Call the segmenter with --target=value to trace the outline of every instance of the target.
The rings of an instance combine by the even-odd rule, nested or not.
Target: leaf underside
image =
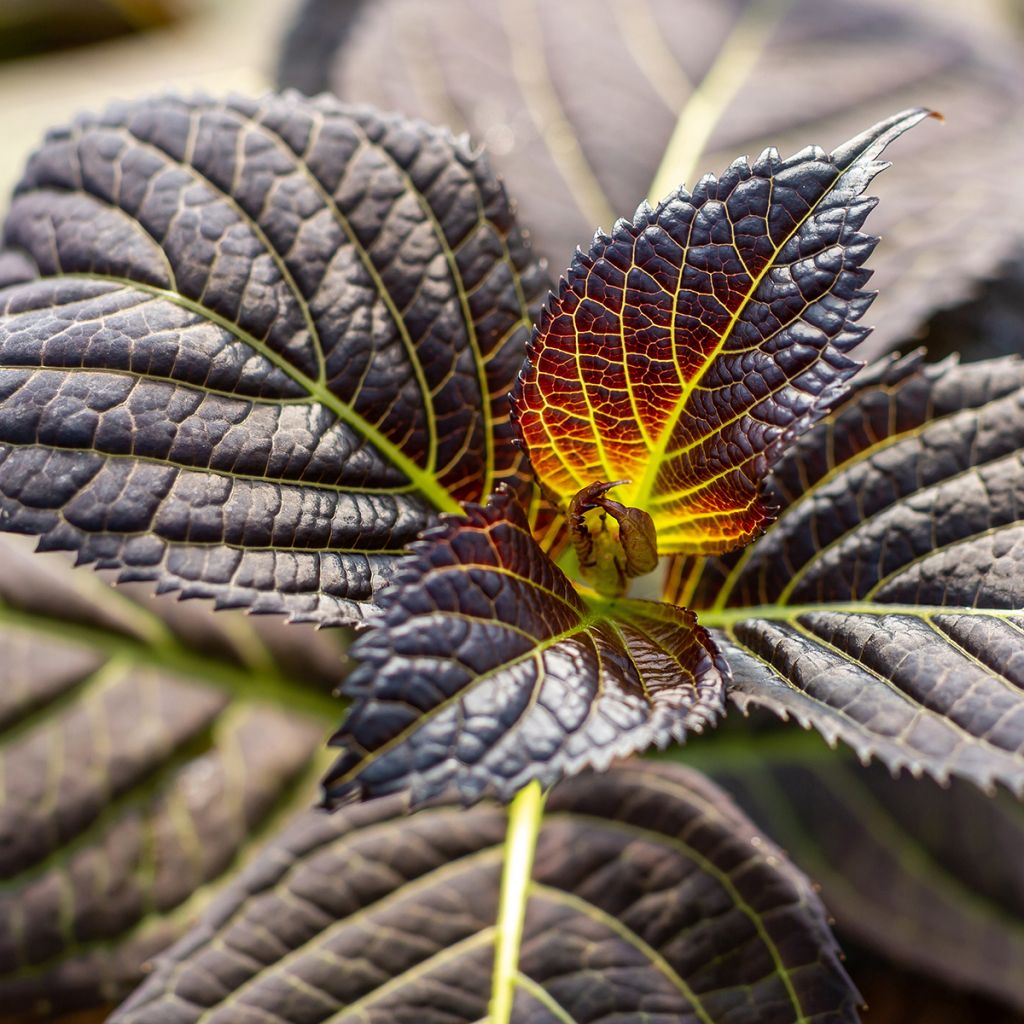
[[[710,773],[822,888],[822,896],[841,932],[897,961],[952,983],[1024,1007],[1024,860],[1024,807],[1007,793],[991,798],[963,780],[942,788],[929,780],[895,779],[879,765],[866,769],[815,742],[813,749],[795,751],[792,741],[774,733],[768,745],[752,737],[739,757],[720,757],[720,767],[715,767],[716,747],[708,746]]]
[[[384,617],[351,648],[359,665],[341,687],[352,703],[347,719],[331,742],[344,750],[325,781],[327,802],[404,792],[414,806],[453,790],[465,804],[491,794],[507,801],[531,779],[547,785],[587,767],[605,768],[613,759],[657,743],[659,747],[715,720],[723,700],[725,666],[706,633],[685,610],[651,602],[621,601],[591,608],[532,538],[524,512],[508,492],[496,495],[487,507],[467,505],[467,519],[450,520],[415,545],[416,558],[382,600]]]
[[[1019,204],[1017,177],[1008,171],[1024,160],[1024,59],[1013,31],[985,32],[982,7],[962,8],[954,21],[935,5],[899,0],[850,4],[844,0],[810,0],[721,3],[715,0],[434,0],[426,5],[417,0],[305,0],[281,56],[279,81],[312,94],[325,90],[466,130],[484,145],[518,201],[539,252],[560,270],[597,225],[606,229],[648,191],[679,123],[684,147],[671,160],[672,184],[693,182],[741,153],[756,154],[770,144],[790,153],[811,138],[838,142],[900,106],[925,103],[947,115],[945,130],[920,133],[900,144],[901,174],[886,177],[872,227],[884,240],[873,262],[880,295],[872,316],[877,327],[861,351],[868,360],[905,342],[936,309],[961,301],[1009,255],[1020,235],[1019,218],[1005,215]]]
[[[3,529],[40,535],[42,548],[75,549],[81,560],[120,570],[120,579],[157,581],[158,588],[326,623],[357,621],[393,571],[400,552],[436,515],[519,477],[519,456],[511,445],[505,396],[518,368],[536,297],[546,285],[513,221],[503,190],[468,145],[426,125],[295,94],[252,101],[163,98],[116,106],[53,132],[28,164],[5,225],[0,301],[0,518]],[[28,260],[40,279],[22,283]]]
[[[784,509],[763,537],[742,553],[715,559],[678,559],[664,597],[694,607],[719,640],[734,673],[729,695],[741,706],[761,705],[851,745],[864,760],[875,755],[889,766],[944,779],[958,775],[987,788],[997,781],[1024,794],[1024,363],[1014,358],[958,367],[952,360],[931,367],[914,357],[879,364],[859,379],[851,396],[798,442],[774,472],[768,496]]]
[[[785,160],[769,149],[752,164],[737,159],[720,178],[702,178],[691,194],[681,189],[654,210],[642,204],[632,223],[620,220],[610,236],[599,233],[588,255],[580,253],[543,312],[513,398],[513,415],[542,488],[562,502],[589,485],[604,481],[629,480],[616,490],[616,500],[651,513],[661,552],[721,552],[746,544],[771,519],[772,509],[760,499],[761,482],[786,447],[834,401],[859,365],[845,356],[868,332],[856,324],[871,301],[864,264],[878,240],[860,230],[875,202],[860,195],[883,165],[877,159],[885,147],[928,114],[919,108],[887,119],[829,154],[813,146]]]
[[[53,1020],[56,1013],[115,1003],[140,981],[145,961],[179,938],[247,852],[287,812],[308,806],[316,780],[310,762],[322,739],[322,718],[302,714],[304,687],[285,685],[263,640],[266,629],[228,615],[196,623],[178,615],[163,617],[167,602],[137,604],[95,577],[75,573],[62,559],[40,558],[5,538],[0,543],[0,959],[0,1018]],[[290,641],[303,651],[295,672],[316,671],[310,653],[329,639],[292,626]],[[235,643],[262,662],[241,662]],[[321,709],[330,703],[325,687],[316,695]]]
[[[550,796],[528,895],[521,961],[512,1019],[517,1024],[572,1024],[604,1019],[779,1024],[801,1020],[856,1021],[856,994],[843,974],[820,904],[809,884],[705,779],[677,767],[633,764],[561,784]],[[320,1022],[375,1024],[476,1024],[487,1019],[505,816],[501,808],[429,808],[408,819],[401,798],[391,797],[329,815],[310,815],[298,821],[214,908],[112,1020],[112,1024]]]

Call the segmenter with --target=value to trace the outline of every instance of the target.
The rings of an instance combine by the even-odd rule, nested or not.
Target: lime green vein
[[[672,985],[681,994],[702,1024],[716,1024],[698,996],[685,980],[659,952],[622,921],[573,893],[540,883],[533,883],[531,888],[538,896],[567,906],[586,917],[603,925],[643,955]]]
[[[408,173],[391,158],[393,167],[408,189],[415,197],[425,218],[430,224],[446,261],[457,294],[477,377],[481,400],[480,413],[483,419],[485,452],[485,470],[482,492],[485,496],[490,494],[494,484],[495,448],[494,421],[486,362],[480,348],[478,333],[462,274],[454,252],[449,244],[442,225],[426,198],[413,182]],[[471,231],[488,221],[482,217]],[[518,276],[514,268],[509,264],[513,279]]]
[[[422,494],[430,500],[439,511],[461,514],[461,507],[435,478],[434,474],[420,466],[350,406],[342,401],[323,384],[309,377],[281,355],[235,323],[202,304],[171,291],[118,276],[81,273],[74,276],[90,279],[108,281],[157,296],[188,310],[218,325],[271,362],[307,391],[309,395],[368,440],[415,484]]]
[[[501,847],[487,845],[452,860],[448,860],[428,869],[421,875],[383,894],[344,917],[333,920],[321,930],[291,948],[280,958],[243,981],[217,1006],[209,1008],[194,1024],[206,1024],[219,1008],[244,1002],[244,997],[258,986],[281,976],[288,977],[302,958],[319,950],[325,952],[331,940],[353,926],[372,925],[374,918],[402,903],[412,903],[417,896],[475,869],[487,866],[491,861],[500,862]],[[205,944],[205,948],[227,945],[226,937],[239,916],[246,913],[249,904],[243,902],[219,926],[216,934]],[[331,846],[345,847],[357,838],[364,838],[374,830],[393,831],[397,825],[393,819],[344,835],[332,841]],[[173,988],[182,972],[189,968],[191,962],[183,961],[175,965],[167,979],[168,986]],[[266,893],[278,896],[287,891],[287,873]],[[345,850],[348,858],[359,855],[356,850]],[[295,860],[288,870],[293,870],[304,862]],[[485,930],[489,938],[494,934],[494,925]],[[476,931],[470,938],[484,934]]]
[[[515,974],[515,986],[526,992],[547,1009],[559,1024],[580,1024],[568,1012],[545,988],[523,972],[519,971]],[[491,1024],[494,1019],[489,1017],[485,1019]]]
[[[428,463],[433,470],[437,447],[436,424],[430,405],[430,392],[417,348],[413,342],[406,323],[372,258],[356,233],[348,217],[302,157],[293,150],[278,132],[264,122],[257,121],[225,105],[221,108],[263,132],[272,139],[287,159],[294,159],[296,167],[305,177],[348,240],[372,282],[377,294],[387,309],[401,338],[420,389],[429,436]],[[353,118],[349,125],[359,132],[363,145],[376,149]],[[349,159],[344,171],[343,181],[359,156],[354,153]]]
[[[590,820],[599,829],[621,832],[627,835],[644,838],[653,844],[673,849],[695,864],[698,869],[720,884],[736,907],[750,922],[764,946],[774,965],[774,973],[779,977],[798,1016],[792,1024],[810,1024],[794,987],[790,973],[774,940],[769,933],[762,917],[755,908],[751,906],[735,886],[730,875],[681,839],[670,835],[630,823],[574,813],[572,817],[578,820]],[[666,784],[664,779],[653,780],[648,779],[645,783],[653,788],[667,789],[670,793],[677,788]],[[683,796],[687,802],[692,803],[695,795],[687,790]]]
[[[902,615],[926,618],[936,615],[955,615],[991,617],[1011,621],[1024,618],[1024,610],[1014,610],[931,605],[888,604],[864,602],[830,602],[818,604],[788,605],[764,605],[703,611],[698,614],[702,625],[714,628],[724,628],[744,621],[761,620],[791,622],[804,615],[825,612],[879,616]]]

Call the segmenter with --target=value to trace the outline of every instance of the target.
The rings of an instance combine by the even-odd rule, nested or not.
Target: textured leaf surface
[[[549,798],[529,899],[513,1018],[516,1024],[560,1024],[620,1020],[778,1024],[800,1020],[856,1021],[855,994],[843,975],[816,896],[804,878],[704,778],[676,767],[627,764],[602,777],[585,776],[559,785]],[[293,1022],[467,1024],[486,1020],[505,817],[501,809],[483,805],[472,810],[432,808],[405,819],[402,800],[396,797],[299,821],[210,912],[113,1019],[121,1024]]]
[[[957,5],[957,19],[947,19],[939,4],[902,0],[851,4],[841,0],[797,0],[793,3],[701,0],[433,0],[428,6],[416,0],[306,0],[282,54],[280,80],[312,94],[328,88],[345,98],[366,101],[465,129],[483,143],[506,180],[542,253],[558,271],[598,225],[608,230],[647,193],[674,134],[682,143],[667,162],[673,184],[694,184],[703,172],[716,171],[740,153],[755,154],[771,144],[788,153],[815,139],[832,146],[902,106],[925,104],[946,114],[946,130],[920,133],[899,143],[900,173],[880,184],[881,207],[872,224],[884,241],[874,262],[880,297],[872,317],[878,328],[863,346],[868,358],[903,343],[934,310],[969,296],[973,283],[994,271],[1020,235],[1019,198],[1015,175],[1005,170],[1022,162],[1024,77],[1019,40],[1003,24],[995,35],[981,25],[977,5]]]
[[[145,960],[178,938],[269,827],[312,800],[317,769],[310,761],[322,741],[331,676],[337,677],[339,657],[335,638],[292,625],[284,637],[267,622],[259,628],[230,614],[198,618],[150,599],[140,605],[91,574],[72,571],[61,557],[32,555],[11,537],[0,542],[0,916],[0,1006],[16,1020],[51,1020],[61,1010],[115,1003],[136,985]],[[279,666],[283,660],[315,686],[285,683]]]
[[[616,491],[617,501],[648,511],[655,521],[660,552],[725,551],[749,542],[772,516],[760,497],[760,482],[785,449],[834,400],[858,365],[845,355],[867,332],[856,324],[871,301],[862,267],[878,240],[860,230],[874,202],[860,195],[882,166],[877,157],[889,143],[928,114],[918,108],[883,121],[830,154],[812,147],[784,160],[770,149],[750,165],[742,158],[718,178],[703,178],[691,194],[680,189],[655,210],[641,205],[632,223],[620,221],[610,236],[598,234],[588,255],[580,254],[544,310],[513,398],[513,413],[542,488],[561,501],[600,481],[630,480]]]
[[[778,520],[759,541],[741,554],[719,559],[678,561],[665,596],[700,609],[701,622],[716,628],[734,676],[730,695],[742,706],[760,704],[819,729],[829,740],[844,739],[864,758],[875,755],[891,767],[927,772],[941,780],[957,774],[986,787],[998,781],[1024,793],[1024,363],[1015,358],[958,366],[951,362],[926,367],[915,357],[879,365],[861,379],[853,396],[799,441],[774,474],[770,496],[785,508]]]
[[[504,399],[521,361],[532,299],[545,284],[512,220],[504,194],[479,157],[438,129],[330,101],[293,96],[259,100],[159,99],[119,106],[52,133],[28,165],[7,218],[0,274],[17,281],[29,256],[41,278],[0,293],[0,521],[5,529],[42,535],[44,548],[68,548],[130,580],[156,580],[160,588],[320,621],[354,620],[393,571],[397,553],[444,508],[457,511],[457,499],[478,499],[519,471]]]
[[[941,788],[929,780],[895,779],[879,765],[867,768],[826,748],[818,738],[776,734],[742,737],[739,742],[711,743],[685,753],[711,774],[822,889],[822,897],[841,933],[899,962],[931,973],[944,983],[981,992],[1024,1007],[1024,842],[1024,807],[1006,793],[990,798],[962,780]]]
[[[361,666],[346,679],[342,692],[353,700],[349,716],[331,742],[344,750],[325,781],[328,802],[405,791],[414,806],[453,789],[466,804],[492,793],[507,801],[532,778],[548,785],[585,767],[606,767],[614,758],[654,744],[663,745],[713,721],[722,705],[725,668],[707,634],[687,611],[651,602],[621,601],[588,605],[532,538],[525,515],[510,493],[496,495],[488,507],[468,506],[468,520],[452,520],[416,545],[417,558],[398,586],[383,596],[384,616],[351,650]]]

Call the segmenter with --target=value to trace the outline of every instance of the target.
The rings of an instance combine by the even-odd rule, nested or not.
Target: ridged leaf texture
[[[885,178],[872,228],[884,239],[873,263],[880,294],[863,355],[869,359],[906,342],[934,310],[969,298],[975,285],[997,269],[1020,237],[1018,182],[1003,168],[1021,165],[1024,154],[1024,56],[1013,25],[987,31],[984,5],[948,7],[903,0],[849,4],[846,0],[736,0],[431,0],[305,0],[282,53],[278,80],[312,94],[330,89],[342,97],[414,114],[466,131],[482,142],[520,204],[521,215],[555,272],[567,266],[577,245],[633,208],[651,187],[660,168],[670,188],[721,168],[739,153],[757,154],[770,144],[790,153],[813,139],[833,145],[895,110],[893,96],[926,103],[948,116],[946,129],[908,137],[898,148],[902,174]]]
[[[53,1021],[61,1012],[113,1005],[136,986],[148,959],[179,938],[266,833],[313,799],[318,768],[313,758],[322,740],[330,686],[341,660],[336,636],[293,626],[278,633],[279,623],[197,615],[202,609],[115,592],[97,576],[73,571],[61,556],[35,556],[14,537],[0,540],[0,915],[0,1017],[9,1021]],[[286,681],[292,673],[305,684]]]
[[[498,482],[517,480],[519,455],[510,444],[506,394],[520,365],[534,298],[546,285],[512,219],[504,191],[468,144],[424,124],[295,94],[258,100],[154,99],[118,106],[50,133],[17,187],[3,233],[8,252],[0,266],[10,286],[0,296],[0,522],[4,529],[40,535],[43,548],[75,549],[81,560],[120,570],[122,580],[155,580],[161,589],[326,623],[357,621],[392,573],[399,553],[441,510],[458,511],[458,500],[483,498]],[[28,262],[38,278],[22,283]]]
[[[883,165],[877,159],[885,147],[928,114],[919,108],[886,119],[829,154],[813,146],[785,160],[769,149],[751,165],[741,157],[720,178],[704,177],[691,193],[681,188],[655,209],[642,204],[632,222],[620,221],[610,235],[598,234],[588,255],[580,253],[542,314],[513,398],[513,414],[542,489],[560,503],[594,482],[625,480],[615,499],[652,515],[661,552],[721,552],[743,545],[761,531],[773,513],[760,497],[761,481],[789,444],[832,403],[859,365],[845,355],[867,332],[857,324],[870,302],[863,265],[878,240],[860,230],[875,202],[860,195]]]
[[[719,559],[679,559],[666,589],[666,599],[691,605],[720,641],[733,672],[730,695],[741,706],[760,705],[850,744],[862,758],[877,757],[890,767],[928,773],[940,781],[958,775],[987,788],[998,782],[1024,794],[1024,363],[1015,358],[958,366],[953,360],[927,366],[917,356],[881,363],[859,378],[854,393],[797,444],[773,473],[769,495],[784,510],[763,537],[743,552]]]
[[[360,665],[343,683],[342,692],[352,701],[348,717],[331,742],[343,751],[325,781],[327,802],[404,792],[414,806],[453,790],[465,804],[491,793],[506,801],[531,779],[548,785],[585,767],[607,767],[614,758],[674,740],[715,720],[722,704],[727,669],[710,638],[688,611],[653,602],[621,601],[590,606],[532,538],[525,513],[508,492],[427,534],[414,548],[418,557],[383,598],[384,617],[351,648]]]
[[[804,877],[705,779],[677,767],[633,764],[563,783],[550,795],[529,898],[512,1020],[517,1024],[566,1024],[610,1020],[779,1024],[810,1020],[856,1022],[856,995],[843,973],[817,897]],[[256,1023],[473,1024],[487,1019],[505,818],[503,809],[484,804],[470,811],[437,806],[405,818],[403,800],[394,796],[325,816],[310,815],[281,837],[111,1020],[120,1024]]]
[[[1020,1008],[1024,1007],[1024,860],[1024,806],[1006,792],[992,798],[961,779],[942,787],[928,779],[895,778],[881,766],[861,767],[846,751],[830,751],[818,737],[775,733],[737,737],[735,742],[713,743],[689,753],[791,857],[818,884],[845,948],[851,940],[953,987],[982,992]]]

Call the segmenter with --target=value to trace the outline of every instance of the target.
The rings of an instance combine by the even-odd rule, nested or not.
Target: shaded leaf
[[[967,782],[955,781],[944,789],[929,780],[895,779],[880,766],[866,768],[829,750],[818,738],[771,735],[744,736],[728,744],[711,743],[683,755],[709,772],[822,889],[822,899],[836,919],[839,932],[899,962],[931,973],[944,983],[979,991],[1024,1008],[1024,857],[1024,807],[1007,794],[989,798]]]
[[[998,781],[1024,793],[1024,363],[1014,358],[957,366],[952,360],[932,367],[915,357],[879,364],[860,379],[852,396],[798,442],[773,474],[769,496],[784,508],[777,522],[746,552],[717,559],[678,561],[665,596],[703,610],[699,619],[717,633],[734,674],[730,695],[741,706],[762,705],[853,746],[862,758],[877,756],[892,769],[904,767],[942,779],[958,775],[986,787]]]
[[[451,510],[519,473],[504,399],[521,359],[532,301],[545,284],[514,224],[503,190],[468,146],[427,125],[294,95],[257,100],[158,99],[120,106],[52,133],[26,169],[5,224],[5,245],[32,258],[42,278],[0,292],[0,520],[5,529],[41,535],[43,547],[74,549],[81,560],[120,570],[122,580],[156,580],[160,589],[326,622],[359,621],[366,603],[389,578],[402,548],[444,508]]]
[[[513,1020],[518,1023],[620,1020],[778,1024],[800,1020],[856,1021],[856,995],[843,974],[817,898],[805,880],[704,778],[676,767],[626,764],[603,776],[586,776],[561,784],[550,796],[530,888]],[[120,1023],[255,1022],[476,1022],[486,1019],[505,820],[502,808],[431,808],[406,819],[402,799],[393,796],[328,816],[309,814],[279,840],[112,1019]]]
[[[874,202],[859,196],[883,165],[877,159],[887,145],[929,114],[920,108],[889,118],[829,154],[811,147],[784,161],[769,149],[752,166],[740,158],[719,178],[703,178],[691,194],[681,189],[654,210],[642,204],[633,222],[619,221],[611,236],[598,234],[589,255],[579,254],[542,314],[513,397],[513,415],[542,488],[560,501],[599,481],[626,481],[616,492],[621,503],[648,511],[656,523],[660,552],[724,551],[747,543],[771,519],[771,507],[760,499],[761,481],[792,440],[823,414],[859,366],[845,355],[867,332],[856,324],[871,301],[862,267],[878,240],[860,230]]]
[[[506,801],[533,778],[547,785],[587,767],[606,767],[614,758],[654,744],[663,745],[714,720],[721,707],[725,667],[706,633],[686,610],[650,602],[620,601],[587,603],[533,540],[525,515],[511,494],[498,494],[487,507],[467,505],[467,519],[450,520],[414,546],[418,558],[382,598],[383,618],[351,648],[360,665],[344,682],[342,692],[353,700],[347,720],[331,742],[344,750],[324,782],[328,802],[406,791],[413,806],[454,789],[465,804],[491,793]]]
[[[324,716],[332,706],[325,677],[316,686],[285,682],[278,660],[296,661],[291,642],[303,649],[295,669],[316,681],[321,664],[337,677],[339,653],[329,636],[296,627],[279,643],[267,631],[226,613],[202,624],[162,616],[166,602],[137,604],[93,575],[72,571],[62,558],[33,555],[7,537],[0,544],[0,854],[0,1005],[17,1020],[50,1019],[60,1011],[116,1003],[140,980],[144,961],[178,938],[264,834],[292,810],[309,805],[318,768],[310,761],[322,741]]]
[[[11,285],[28,281],[37,276],[38,270],[34,262],[22,251],[0,248],[0,288],[5,288]]]
[[[986,283],[975,298],[954,308],[940,313],[930,320],[919,340],[927,350],[929,359],[936,360],[955,353],[962,361],[975,361],[1021,353],[1024,334],[1024,250],[1002,268],[997,278]]]
[[[846,964],[849,971],[856,974],[866,1007],[879,1024],[1018,1024],[1024,1024],[1024,1015],[1003,1003],[978,994],[965,992],[927,975],[898,967],[883,959],[876,959],[858,949],[848,950]]]
[[[979,5],[957,5],[958,20],[947,19],[935,4],[903,0],[851,4],[840,0],[729,2],[709,0],[435,0],[428,7],[417,0],[306,0],[284,46],[278,79],[312,94],[328,88],[345,98],[366,101],[467,130],[486,147],[498,170],[504,175],[541,252],[558,269],[567,266],[577,244],[631,211],[663,167],[671,187],[721,167],[739,153],[756,154],[770,144],[791,152],[813,138],[834,145],[901,106],[926,105],[946,114],[946,130],[921,134],[900,143],[901,174],[884,181],[874,228],[884,240],[875,261],[880,297],[873,317],[878,327],[863,349],[869,359],[904,342],[935,309],[964,300],[978,281],[993,272],[1021,235],[1016,177],[1005,168],[1019,166],[1024,148],[1024,61],[1019,40],[1001,23],[994,32],[978,15]]]

